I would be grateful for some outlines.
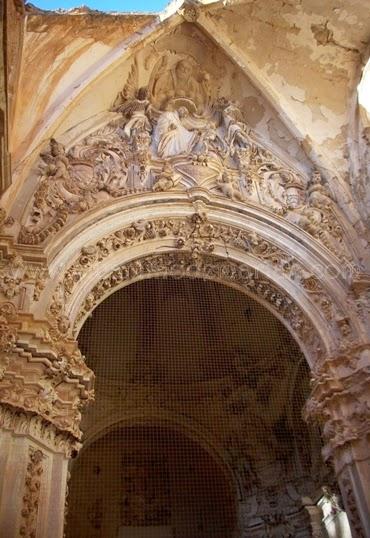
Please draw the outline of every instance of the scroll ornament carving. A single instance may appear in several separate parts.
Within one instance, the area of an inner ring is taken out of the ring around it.
[[[160,57],[147,81],[134,62],[124,88],[118,95],[112,107],[115,116],[110,123],[68,149],[54,139],[50,140],[49,148],[41,154],[38,184],[30,212],[25,218],[18,239],[20,243],[39,244],[63,227],[70,215],[81,213],[103,201],[145,191],[187,191],[197,187],[239,203],[261,204],[295,224],[320,241],[335,254],[347,258],[352,258],[344,242],[335,204],[319,173],[315,172],[309,181],[266,147],[258,134],[247,125],[237,104],[213,95],[209,75],[188,55],[169,52]],[[187,6],[185,11],[192,17],[193,6]]]
[[[42,475],[44,470],[43,463],[45,456],[41,450],[30,447],[29,452],[29,461],[27,467],[25,482],[25,489],[23,498],[22,519],[22,523],[19,532],[22,537],[31,538],[36,538],[37,526],[37,521]]]
[[[326,461],[340,454],[340,450],[349,444],[366,439],[370,434],[370,369],[368,365],[362,366],[361,361],[361,355],[368,352],[365,348],[353,352],[352,356],[340,356],[336,358],[330,358],[326,361],[321,369],[313,374],[311,397],[306,404],[304,413],[306,420],[314,419],[322,425],[323,436],[326,444],[323,450],[323,455]]]
[[[298,337],[309,345],[316,354],[321,350],[321,341],[311,323],[293,300],[271,282],[265,279],[255,271],[239,263],[214,257],[203,253],[193,256],[189,253],[181,252],[152,255],[129,262],[117,268],[99,282],[88,294],[77,317],[75,331],[79,324],[104,297],[109,294],[117,287],[146,275],[154,276],[160,275],[184,276],[198,278],[208,278],[228,284],[241,286],[267,303],[285,319],[293,331],[297,333]]]
[[[55,452],[63,453],[67,458],[79,451],[82,445],[76,438],[67,432],[62,432],[52,424],[39,415],[32,414],[32,412],[20,410],[2,403],[0,405],[0,427],[6,430],[12,431],[18,434],[26,435],[40,442]]]

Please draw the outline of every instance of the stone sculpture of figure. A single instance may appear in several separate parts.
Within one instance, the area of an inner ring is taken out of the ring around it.
[[[222,114],[223,122],[226,132],[225,139],[233,154],[234,149],[238,147],[251,147],[253,143],[249,135],[250,129],[248,129],[245,123],[241,121],[242,117],[239,109],[233,104],[228,104],[223,110]]]
[[[49,153],[40,154],[46,166],[42,166],[41,169],[46,175],[51,176],[55,179],[60,179],[69,180],[69,162],[66,156],[65,149],[63,145],[59,143],[52,137],[50,140],[50,149]]]
[[[124,135],[129,139],[138,132],[146,131],[150,133],[152,129],[151,123],[147,115],[150,104],[147,98],[147,92],[146,88],[140,88],[136,98],[126,103],[120,104],[115,110],[122,113],[125,117],[129,118],[123,129]]]
[[[190,153],[198,140],[198,136],[197,132],[188,130],[183,124],[183,120],[190,114],[185,107],[181,107],[176,111],[166,111],[162,113],[158,119],[153,136],[153,141],[154,149],[160,158],[167,158],[186,153]]]
[[[220,189],[224,195],[231,199],[235,201],[239,200],[240,201],[245,201],[242,195],[236,181],[228,171],[224,171],[220,180],[217,182]]]
[[[309,204],[310,206],[319,208],[324,209],[329,209],[332,205],[333,201],[329,192],[327,188],[322,184],[322,180],[320,172],[316,170],[312,175],[308,190]]]
[[[174,171],[172,167],[169,163],[166,163],[163,169],[160,174],[156,176],[156,180],[153,186],[153,190],[157,192],[162,192],[170,190],[176,187],[179,182],[178,178],[175,178]]]
[[[162,110],[172,99],[181,98],[187,98],[193,101],[200,112],[204,108],[207,96],[206,86],[207,78],[202,72],[195,73],[195,66],[187,59],[181,59],[171,68],[167,68],[167,58],[162,59],[162,65],[154,81],[152,88],[152,94],[154,99],[154,103]]]

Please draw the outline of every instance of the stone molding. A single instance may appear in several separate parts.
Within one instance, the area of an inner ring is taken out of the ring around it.
[[[358,338],[357,327],[353,325],[349,315],[345,313],[337,297],[327,291],[318,276],[308,270],[297,257],[286,251],[269,239],[255,232],[242,229],[236,225],[221,224],[208,218],[206,207],[200,204],[194,214],[186,217],[170,217],[148,220],[140,220],[113,232],[82,248],[73,263],[67,268],[54,291],[48,311],[51,319],[68,334],[71,316],[68,305],[86,277],[92,270],[96,271],[99,264],[106,265],[106,260],[113,259],[120,253],[147,243],[149,248],[156,241],[161,241],[152,247],[153,253],[157,247],[164,251],[188,253],[193,260],[198,260],[203,256],[211,255],[215,258],[222,259],[226,267],[231,249],[245,253],[272,269],[276,273],[296,287],[298,292],[315,306],[322,314],[336,341],[340,340],[342,346],[351,346]],[[85,314],[81,313],[73,329],[75,334]],[[257,280],[261,280],[262,276],[258,271],[254,273]],[[275,305],[275,309],[279,316],[279,305]],[[219,274],[220,281],[228,279]],[[172,270],[168,266],[166,271],[169,275]],[[106,283],[110,290],[114,287]]]
[[[0,403],[0,428],[11,432],[15,435],[27,436],[34,442],[42,445],[46,448],[56,453],[60,453],[69,458],[77,453],[81,447],[81,443],[72,436],[66,432],[62,432],[42,417],[31,412],[15,408],[9,405]]]

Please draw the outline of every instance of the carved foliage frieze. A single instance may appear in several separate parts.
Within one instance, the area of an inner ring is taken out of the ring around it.
[[[74,436],[67,432],[63,432],[41,416],[28,411],[23,411],[1,403],[0,406],[0,427],[5,430],[11,431],[17,434],[26,435],[40,442],[53,451],[64,454],[67,458],[77,451],[81,448],[81,444]]]
[[[221,259],[205,254],[193,256],[188,252],[175,252],[148,256],[126,263],[115,269],[95,286],[86,297],[76,320],[76,331],[81,322],[102,299],[116,288],[141,278],[167,275],[200,278],[207,278],[243,288],[257,297],[274,309],[287,323],[300,340],[310,345],[316,354],[320,351],[321,341],[310,321],[296,303],[280,289],[257,272],[239,263],[226,259]]]

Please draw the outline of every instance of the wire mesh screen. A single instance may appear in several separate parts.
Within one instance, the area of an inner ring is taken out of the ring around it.
[[[289,487],[296,492],[289,516],[296,526],[296,536],[310,536],[301,504],[297,501],[313,483],[313,477],[318,476],[320,442],[301,420],[302,407],[308,392],[308,369],[299,348],[282,324],[261,305],[240,292],[217,283],[193,279],[157,278],[138,282],[118,291],[101,304],[85,324],[79,336],[80,347],[96,376],[96,399],[86,413],[83,424],[84,448],[73,463],[69,488],[69,506],[66,531],[67,538],[234,538],[240,536],[242,526],[251,530],[242,536],[269,536],[266,530],[282,509],[277,500]]]

